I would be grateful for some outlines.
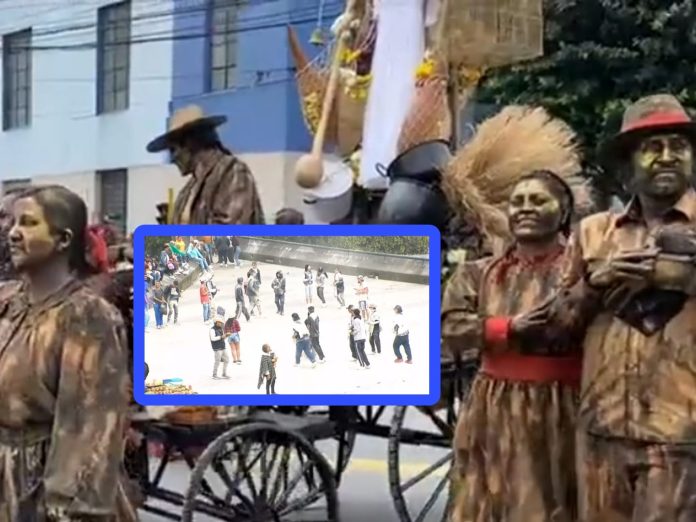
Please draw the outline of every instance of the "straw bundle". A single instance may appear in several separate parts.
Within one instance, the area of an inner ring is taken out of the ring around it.
[[[565,179],[580,171],[580,160],[576,144],[576,135],[566,123],[549,115],[544,109],[519,106],[509,106],[482,124],[473,139],[458,151],[444,173],[443,187],[453,207],[472,220],[487,237],[494,239],[507,238],[509,234],[505,210],[510,193],[520,177],[539,169],[551,170]]]
[[[486,68],[497,67],[535,58],[543,54],[543,23],[542,0],[444,0],[444,8],[440,18],[439,36],[441,36],[440,46],[451,65],[464,65],[471,68]]]

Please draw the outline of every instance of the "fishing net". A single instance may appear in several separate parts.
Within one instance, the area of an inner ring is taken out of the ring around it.
[[[356,23],[347,47],[339,58],[341,64],[337,93],[333,102],[324,143],[334,145],[340,155],[345,157],[355,151],[362,139],[363,125],[368,93],[371,80],[371,65],[376,39],[377,24],[368,12]],[[314,135],[318,126],[328,86],[331,66],[336,46],[335,40],[330,43],[314,58],[310,61],[302,49],[294,29],[288,28],[288,34],[291,50],[297,71],[296,77],[304,119],[310,133]]]
[[[535,58],[543,54],[543,21],[542,0],[445,0],[443,13],[440,17],[442,39],[440,43],[451,64],[462,65],[472,68],[487,68],[498,67]]]
[[[314,135],[317,129],[328,85],[330,70],[330,59],[333,49],[333,44],[329,45],[312,60],[307,57],[299,41],[296,33],[292,27],[288,27],[288,37],[291,51],[297,72],[296,81],[299,93],[301,107],[306,126],[310,133]],[[326,137],[327,142],[335,143],[337,136],[337,117],[336,112],[332,111],[327,128]]]
[[[432,140],[449,140],[452,132],[451,112],[449,108],[447,78],[443,75],[436,75],[417,82],[414,98],[401,130],[398,143],[398,150],[399,154],[421,143]]]

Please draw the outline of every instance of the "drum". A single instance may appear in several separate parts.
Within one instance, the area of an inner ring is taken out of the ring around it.
[[[352,197],[353,177],[353,172],[349,166],[339,158],[335,156],[325,156],[323,163],[324,177],[318,186],[305,192],[303,197],[305,221],[309,223],[331,223],[345,218],[351,211],[353,201]]]

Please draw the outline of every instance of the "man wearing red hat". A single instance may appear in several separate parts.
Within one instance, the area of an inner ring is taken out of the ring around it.
[[[622,213],[603,212],[583,219],[569,249],[569,265],[563,288],[555,300],[535,312],[513,320],[512,329],[519,338],[549,339],[560,335],[584,335],[583,379],[579,415],[578,467],[580,519],[586,522],[696,522],[696,194],[693,185],[696,125],[676,99],[668,94],[644,97],[626,110],[621,132],[602,146],[601,157],[605,165],[623,174],[626,186],[634,196]]]

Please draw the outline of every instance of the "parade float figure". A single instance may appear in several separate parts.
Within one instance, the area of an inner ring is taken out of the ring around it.
[[[627,174],[626,183],[634,197],[622,213],[601,213],[584,219],[568,253],[569,264],[561,293],[553,300],[524,318],[527,327],[520,332],[525,336],[584,337],[584,358],[579,418],[578,469],[580,518],[587,522],[619,521],[624,522],[660,521],[681,522],[696,520],[696,357],[696,196],[692,183],[696,142],[696,125],[674,97],[666,95],[644,97],[626,110],[621,132],[606,143],[601,152],[604,163]],[[585,303],[599,302],[589,317],[577,303],[580,295]]]
[[[176,198],[170,222],[174,224],[264,224],[264,218],[256,183],[248,166],[222,145],[215,128],[228,120],[225,116],[205,116],[198,106],[189,106],[176,111],[171,118],[168,132],[148,143],[147,150],[152,153],[168,150],[182,175],[191,177]],[[160,208],[166,208],[166,204],[161,204]]]
[[[515,338],[516,316],[537,307],[551,297],[563,274],[563,251],[572,226],[574,197],[566,181],[581,170],[574,133],[566,124],[538,108],[511,106],[482,123],[473,139],[457,152],[443,170],[442,186],[453,210],[484,233],[488,250],[495,255],[459,263],[444,289],[442,309],[442,336],[443,356],[479,368],[455,431],[456,477],[455,522],[481,522],[573,521],[575,516],[574,441],[574,419],[581,365],[578,343],[550,344],[541,339]]]
[[[89,270],[86,259],[87,209],[80,197],[61,186],[31,187],[17,195],[13,203],[13,224],[10,234],[12,263],[22,280],[2,285],[0,301],[0,464],[4,470],[0,484],[0,520],[7,522],[22,520],[50,521],[97,520],[137,520],[125,494],[122,466],[126,422],[130,393],[130,367],[124,323],[118,311],[83,283]]]
[[[561,178],[548,171],[536,171],[523,177],[514,188],[509,203],[509,222],[513,237],[512,245],[502,255],[460,265],[445,289],[442,312],[442,331],[450,346],[481,359],[481,367],[457,423],[455,445],[458,478],[461,482],[461,493],[456,501],[453,520],[457,522],[495,521],[499,522],[554,521],[576,521],[574,461],[575,416],[581,369],[579,343],[564,345],[539,344],[531,356],[514,338],[515,316],[545,302],[561,279],[565,241],[570,231],[573,200],[570,189]]]

